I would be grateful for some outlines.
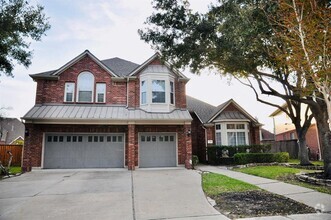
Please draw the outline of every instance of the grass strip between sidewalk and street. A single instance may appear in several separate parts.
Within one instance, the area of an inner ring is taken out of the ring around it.
[[[210,173],[206,173],[202,175],[202,181],[203,189],[208,196],[217,195],[226,192],[239,192],[253,190],[261,190],[258,187],[232,178],[220,174]]]

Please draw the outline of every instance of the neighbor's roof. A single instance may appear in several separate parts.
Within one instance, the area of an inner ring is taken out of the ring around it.
[[[251,121],[256,125],[261,125],[257,120],[248,113],[232,99],[229,100],[223,103],[216,107],[202,101],[189,96],[187,96],[187,109],[192,112],[195,112],[197,116],[198,116],[202,123],[211,123],[215,121],[232,121],[230,120],[236,121],[240,120],[245,121]],[[232,104],[236,107],[237,111],[233,110],[229,111],[229,110],[225,111],[226,107],[230,105],[231,104]]]
[[[26,120],[27,123],[73,123],[77,124],[82,123],[86,124],[90,123],[101,124],[126,124],[130,122],[149,124],[178,124],[192,121],[192,118],[187,110],[181,110],[177,109],[169,113],[154,113],[146,112],[140,109],[129,109],[124,106],[96,105],[87,105],[83,104],[79,105],[50,104],[46,105],[35,105],[22,119]]]
[[[0,127],[2,134],[1,141],[5,142],[6,144],[10,144],[18,138],[20,137],[24,137],[25,127],[23,123],[19,120],[16,118],[1,118],[0,121]]]
[[[210,118],[214,111],[215,111],[216,107],[207,103],[197,99],[190,96],[186,96],[187,105],[187,109],[192,112],[195,112],[196,114],[203,123],[207,122]]]

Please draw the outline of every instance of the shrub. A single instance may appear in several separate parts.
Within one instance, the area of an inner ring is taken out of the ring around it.
[[[215,165],[224,164],[229,164],[233,163],[233,159],[228,159],[223,157],[222,156],[222,151],[224,150],[228,150],[228,155],[230,158],[235,156],[235,154],[240,153],[246,153],[248,148],[250,153],[258,153],[265,152],[263,153],[270,151],[271,147],[271,145],[249,145],[231,146],[227,146],[221,145],[223,146],[208,146],[207,149],[208,160],[209,164]]]
[[[192,155],[192,163],[193,169],[199,162],[198,156],[194,155]]]
[[[289,154],[286,152],[281,152],[279,153],[238,153],[234,155],[234,162],[237,164],[259,163],[265,163],[280,162],[278,163],[287,162],[289,159]]]

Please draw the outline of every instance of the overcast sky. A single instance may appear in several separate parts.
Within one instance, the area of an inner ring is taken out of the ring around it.
[[[52,28],[46,33],[41,42],[32,43],[31,48],[34,52],[31,66],[27,69],[17,65],[14,70],[14,79],[3,75],[0,78],[0,107],[11,107],[12,109],[5,112],[7,117],[21,117],[34,106],[36,85],[28,74],[32,74],[57,69],[87,49],[101,60],[110,58],[119,57],[140,64],[155,53],[150,46],[140,39],[137,30],[143,27],[143,23],[152,12],[151,0],[44,0],[35,0],[31,2],[38,2],[44,6]],[[264,124],[266,129],[273,131],[272,119],[268,117],[275,109],[256,101],[253,91],[237,82],[224,77],[222,78],[214,73],[206,72],[199,76],[193,74],[183,69],[184,74],[191,79],[187,85],[187,94],[191,96],[216,106],[232,98],[250,114]],[[203,11],[207,10],[209,1],[203,0],[191,0],[191,7],[195,10]]]

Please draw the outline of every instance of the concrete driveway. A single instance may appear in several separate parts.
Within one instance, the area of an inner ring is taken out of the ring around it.
[[[184,219],[227,219],[219,214],[207,201],[201,188],[201,177],[196,171],[181,169],[137,170],[133,172],[125,170],[102,170],[43,170],[30,172],[17,177],[7,179],[0,181],[0,219],[123,219],[137,220],[177,218]]]

